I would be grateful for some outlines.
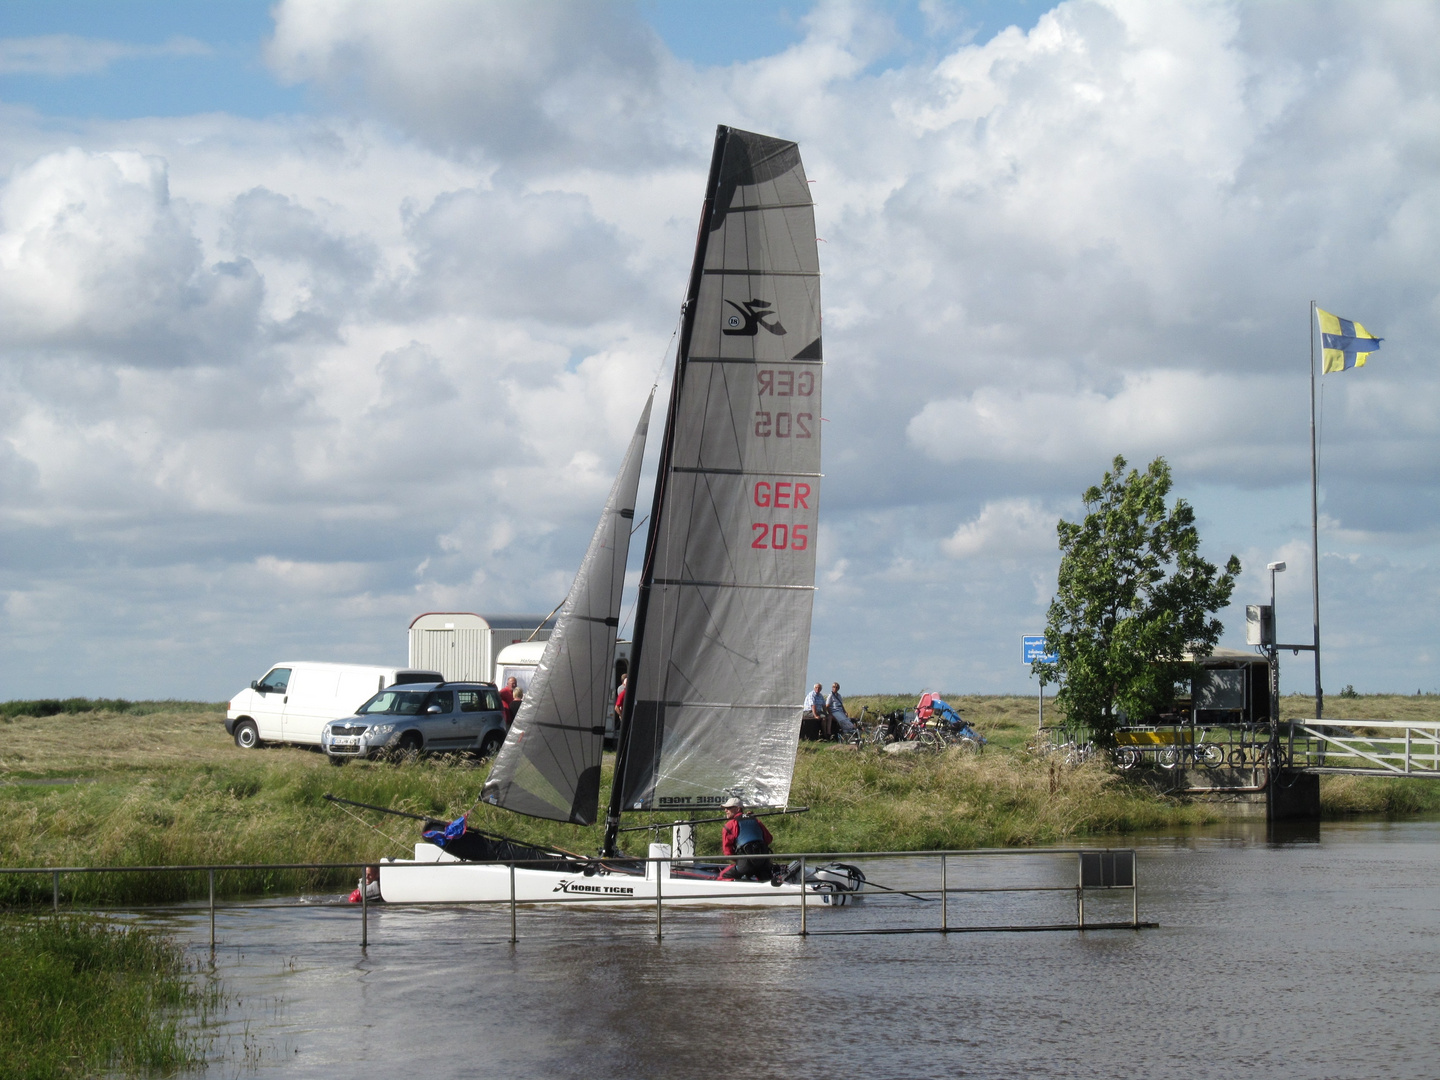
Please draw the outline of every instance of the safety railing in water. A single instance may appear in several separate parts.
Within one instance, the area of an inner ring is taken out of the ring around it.
[[[902,897],[939,905],[938,920],[921,925],[811,929],[808,909],[815,906],[831,906],[826,894],[804,888],[797,898],[799,936],[877,934],[1072,931],[1152,928],[1157,924],[1139,920],[1137,864],[1134,849],[1049,848],[860,852],[778,853],[771,858],[799,861],[799,881],[822,863],[840,860],[853,864],[879,860],[936,861],[939,881],[936,886],[905,884],[903,888],[867,880],[861,893],[841,893],[845,898]],[[359,871],[362,876],[377,863],[335,863],[227,864],[167,866],[35,867],[0,867],[2,875],[43,875],[52,878],[52,905],[57,915],[61,907],[61,880],[69,875],[205,873],[208,885],[209,948],[216,949],[216,910],[281,906],[277,904],[216,902],[216,874],[273,871]],[[387,870],[402,872],[411,867],[452,872],[479,866],[502,866],[508,868],[509,896],[501,899],[386,903],[388,907],[470,908],[503,906],[509,909],[509,942],[518,943],[518,912],[520,908],[638,902],[633,896],[590,894],[557,894],[538,901],[517,897],[515,871],[537,865],[524,860],[490,862],[466,861],[382,863]],[[982,924],[952,924],[950,898],[964,896],[1073,893],[1076,917],[1070,922]],[[951,875],[957,863],[1034,857],[1074,860],[1074,883],[1014,884],[953,884]],[[634,881],[655,880],[655,938],[663,938],[666,880],[671,880],[671,868],[688,864],[717,864],[723,857],[665,855],[651,858],[627,857],[616,862],[647,866],[645,879],[635,875]],[[671,908],[777,898],[770,886],[757,883],[754,890],[670,895]],[[1086,895],[1129,893],[1129,919],[1097,921],[1086,916]],[[371,896],[362,885],[358,904],[361,948],[368,948]],[[350,900],[310,905],[314,907],[352,907]]]

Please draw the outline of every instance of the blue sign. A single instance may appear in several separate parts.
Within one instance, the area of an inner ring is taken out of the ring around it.
[[[1023,656],[1023,662],[1028,665],[1037,661],[1049,664],[1058,664],[1059,654],[1054,652],[1049,653],[1045,652],[1045,637],[1041,636],[1022,636]]]

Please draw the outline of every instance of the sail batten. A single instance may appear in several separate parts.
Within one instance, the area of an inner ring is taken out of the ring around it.
[[[531,816],[588,825],[597,819],[604,721],[611,708],[612,668],[633,514],[653,398],[652,391],[588,548],[529,688],[483,789],[483,801]]]
[[[779,806],[788,802],[808,656],[820,487],[821,348],[819,262],[809,188],[795,143],[722,127],[717,137],[677,363],[636,620],[637,650],[612,810],[663,809],[717,805],[732,794],[753,806]]]

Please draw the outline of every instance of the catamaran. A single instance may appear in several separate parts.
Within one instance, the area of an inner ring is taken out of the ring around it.
[[[749,808],[784,808],[788,804],[801,718],[796,694],[805,684],[812,610],[820,480],[822,354],[818,257],[812,199],[796,143],[722,126],[717,131],[677,348],[636,608],[628,692],[624,701],[602,852],[597,858],[532,846],[455,823],[415,845],[414,858],[379,863],[379,891],[385,901],[542,901],[583,897],[608,902],[736,904],[798,904],[805,893],[839,904],[865,885],[860,870],[842,863],[807,869],[798,862],[759,882],[724,878],[725,866],[693,861],[693,830],[677,826],[671,844],[651,844],[651,861],[626,858],[617,847],[622,813],[656,811],[694,818],[738,797]],[[481,801],[514,812],[583,826],[597,823],[605,715],[611,708],[611,672],[640,471],[653,400],[652,388],[619,474],[531,684],[481,793]]]

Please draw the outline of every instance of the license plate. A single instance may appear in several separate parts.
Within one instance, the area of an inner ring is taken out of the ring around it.
[[[359,740],[359,736],[337,736],[332,738],[332,745],[347,746],[353,746],[358,744]]]

